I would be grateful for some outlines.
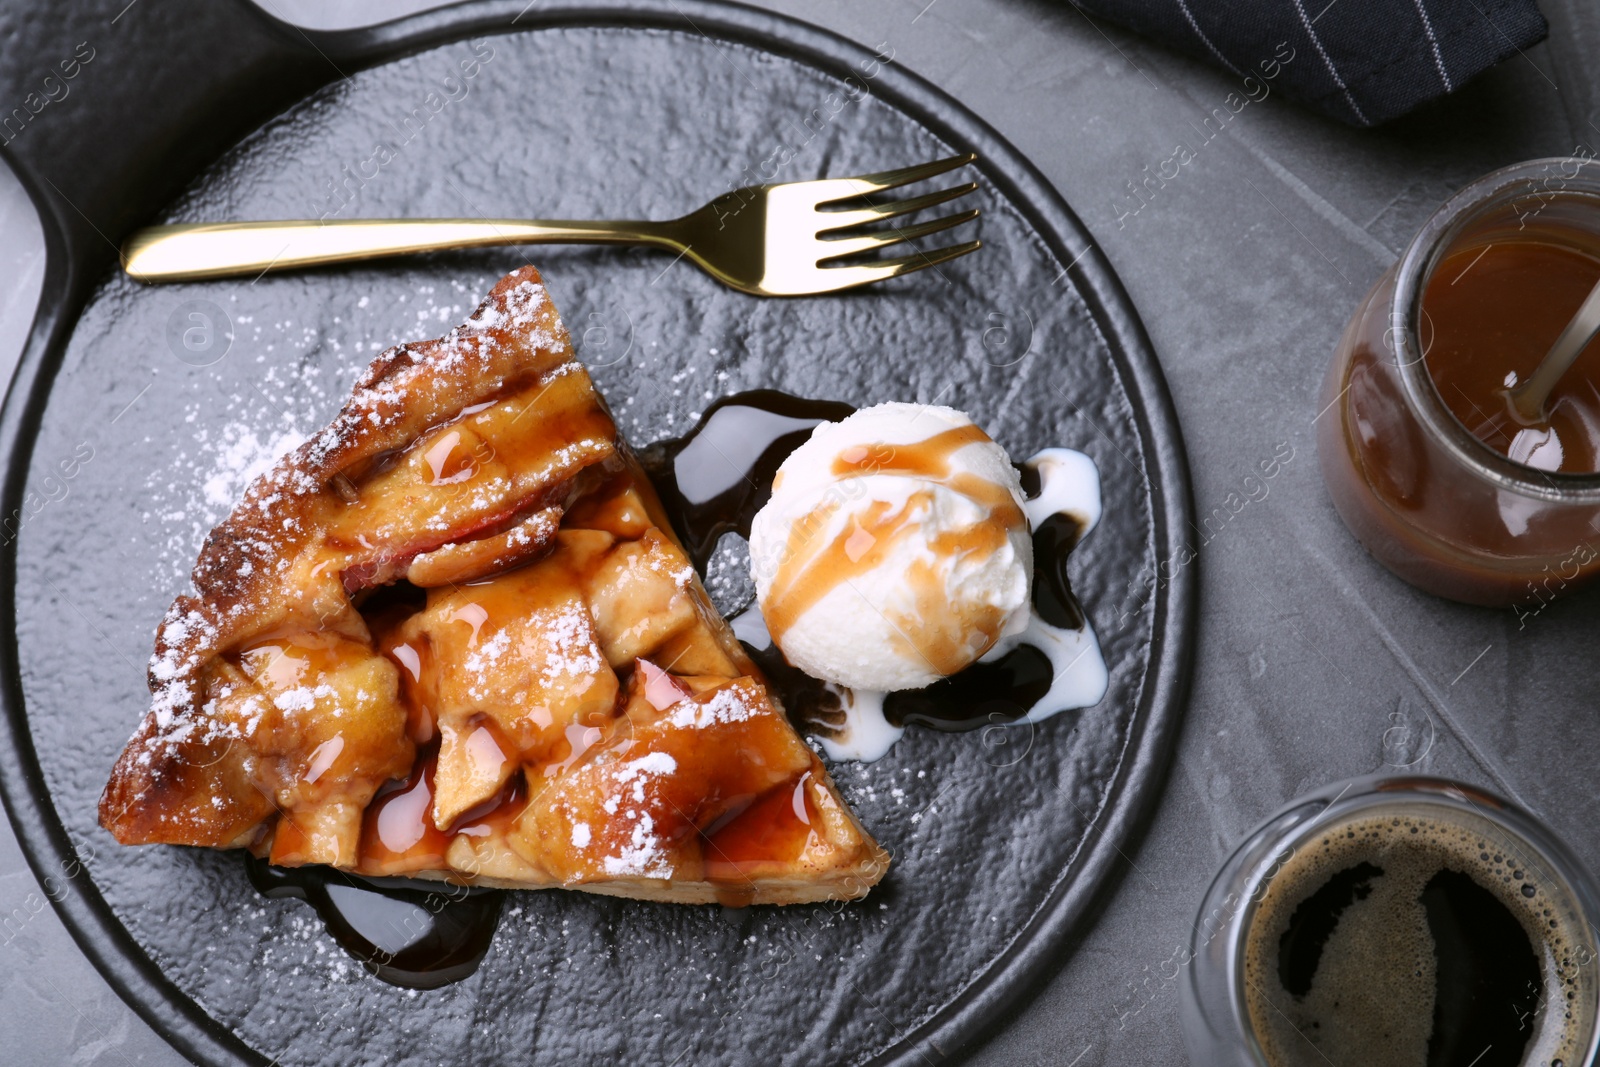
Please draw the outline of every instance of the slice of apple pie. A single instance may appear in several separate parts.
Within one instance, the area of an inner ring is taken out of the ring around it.
[[[788,903],[860,897],[883,876],[889,858],[861,826],[707,596],[651,488],[572,349],[537,272],[526,267],[503,278],[468,322],[440,340],[399,346],[377,358],[331,425],[281,461],[206,540],[193,574],[196,595],[178,597],[159,628],[149,676],[153,705],[112,771],[99,819],[121,842],[246,848],[278,865],[325,864],[370,876],[406,875],[509,888],[561,887],[662,901]]]

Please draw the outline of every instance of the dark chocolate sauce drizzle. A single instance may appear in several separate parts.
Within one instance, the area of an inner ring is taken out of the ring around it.
[[[290,868],[273,866],[247,853],[247,872],[254,887],[267,898],[292,897],[304,900],[316,911],[335,940],[370,973],[389,984],[416,989],[432,989],[461,980],[475,971],[490,947],[500,914],[505,891],[392,878],[368,879],[320,865]]]
[[[884,700],[884,718],[894,726],[916,723],[946,732],[967,731],[1020,718],[1050,690],[1055,672],[1049,656],[1034,645],[1020,644],[994,661],[976,663],[923,689],[889,693]]]
[[[747,539],[754,516],[770,499],[772,480],[783,461],[808,438],[818,423],[846,419],[856,409],[847,403],[796,398],[774,390],[754,390],[719,399],[707,409],[697,424],[684,437],[662,440],[639,451],[638,456],[669,513],[675,529],[702,576],[722,534],[734,531]]]
[[[721,535],[732,531],[747,537],[755,515],[771,496],[771,481],[781,463],[806,440],[817,423],[842,419],[855,411],[845,403],[800,399],[769,389],[736,394],[717,401],[686,436],[659,442],[641,451],[640,458],[702,577]],[[996,660],[971,666],[924,689],[889,694],[883,707],[886,720],[895,726],[918,723],[941,731],[966,731],[1022,717],[1049,691],[1054,673],[1046,653],[1024,643]],[[1045,520],[1033,534],[1035,561],[1033,606],[1045,622],[1063,629],[1081,629],[1085,618],[1070,586],[1066,564],[1083,531],[1074,517],[1060,513]],[[809,731],[843,723],[839,698],[821,683],[790,665],[774,645],[757,647],[746,641],[745,648],[770,680],[796,725]],[[1018,464],[1026,497],[1033,499],[1042,491],[1038,471]]]
[[[1032,533],[1035,572],[1032,593],[1033,608],[1045,622],[1060,629],[1075,630],[1082,628],[1085,622],[1081,606],[1072,592],[1066,562],[1082,535],[1084,527],[1076,517],[1061,512],[1047,517]]]
[[[1062,629],[1075,630],[1083,627],[1085,619],[1080,605],[1072,592],[1066,567],[1069,557],[1084,533],[1083,524],[1074,516],[1058,512],[1048,517],[1032,534],[1035,574],[1032,595],[1034,609],[1046,623]],[[1035,500],[1042,490],[1041,476],[1037,468],[1014,462],[1026,499]]]

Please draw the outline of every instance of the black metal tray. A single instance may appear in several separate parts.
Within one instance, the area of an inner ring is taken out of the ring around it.
[[[954,1055],[1068,950],[1157,795],[1185,694],[1194,624],[1194,569],[1183,548],[1190,504],[1179,432],[1150,344],[1108,264],[1059,196],[994,131],[891,59],[797,22],[717,2],[476,3],[352,33],[301,33],[233,0],[117,1],[0,12],[0,100],[24,100],[30,118],[5,129],[5,150],[43,215],[49,255],[40,312],[0,418],[0,446],[9,458],[0,508],[10,640],[0,642],[0,786],[23,847],[77,941],[123,997],[182,1052],[201,1063],[937,1062]],[[374,348],[443,332],[525,255],[541,267],[588,364],[636,444],[683,431],[711,397],[759,386],[862,403],[906,398],[966,408],[1016,455],[1062,443],[1093,454],[1105,475],[1107,518],[1075,555],[1074,579],[1111,665],[1111,691],[1099,707],[1043,723],[953,735],[913,730],[882,763],[836,768],[841,787],[896,861],[889,879],[860,904],[782,909],[675,908],[560,893],[518,895],[480,972],[446,989],[412,994],[374,981],[341,955],[302,905],[257,897],[236,856],[172,848],[121,849],[96,827],[94,804],[112,760],[144,709],[143,662],[152,631],[207,529],[241,488],[239,464],[326,420]],[[650,252],[551,248],[467,253],[241,282],[142,288],[115,271],[114,242],[143,221],[321,215],[669,215],[749,181],[861,173],[954,151],[980,152],[983,253],[865,293],[795,301],[753,300]]]

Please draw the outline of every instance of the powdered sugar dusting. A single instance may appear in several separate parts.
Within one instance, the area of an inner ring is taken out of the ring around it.
[[[150,663],[149,676],[154,687],[151,712],[157,733],[151,740],[151,748],[177,745],[191,739],[195,726],[183,713],[195,704],[194,679],[200,660],[209,653],[195,650],[208,649],[215,637],[216,630],[201,613],[180,602],[170,608],[158,632],[157,650]],[[209,717],[205,720],[214,730],[222,727],[222,721]],[[142,755],[145,763],[150,761],[150,748]]]
[[[195,433],[191,448],[179,452],[173,471],[152,474],[146,486],[157,505],[145,514],[145,521],[158,521],[165,535],[160,556],[164,571],[171,567],[166,585],[186,572],[206,535],[242,497],[246,488],[305,439],[293,418],[285,416],[258,427],[240,418],[218,427],[202,426]]]
[[[613,793],[603,805],[609,814],[617,814],[620,801],[630,795],[636,806],[622,812],[622,818],[633,823],[627,842],[614,854],[603,857],[602,868],[609,876],[670,878],[673,872],[669,849],[655,829],[654,817],[644,807],[647,795],[646,787],[650,777],[674,774],[678,763],[669,753],[651,752],[621,765],[614,774],[615,784],[625,787],[621,794]]]
[[[589,611],[582,603],[569,604],[554,617],[544,616],[539,621],[544,628],[543,635],[548,643],[540,672],[540,681],[549,686],[564,686],[570,679],[597,674],[607,666],[598,645]]]
[[[623,877],[647,877],[670,878],[674,868],[659,836],[655,833],[653,817],[646,813],[634,812],[629,815],[636,821],[629,844],[621,848],[617,855],[604,857],[602,867],[608,875]]]
[[[710,726],[745,721],[761,713],[763,706],[752,703],[747,692],[740,686],[730,685],[716,691],[709,700],[702,704],[691,700],[682,701],[672,708],[668,720],[674,727],[703,729]]]
[[[338,693],[328,684],[320,684],[314,687],[301,686],[283,691],[275,697],[274,704],[279,710],[292,713],[310,711],[314,709],[318,700],[334,698]],[[333,714],[338,715],[339,709],[335,708]]]
[[[634,797],[641,804],[644,800],[644,777],[650,775],[665,775],[673,773],[677,770],[677,762],[670,754],[663,752],[651,752],[623,765],[616,775],[616,781],[621,784],[634,783]]]
[[[243,423],[234,423],[224,428],[216,453],[219,463],[202,485],[205,504],[215,508],[230,508],[242,495],[245,488],[254,480],[269,471],[277,459],[287,454],[301,443],[303,436],[292,429],[260,435]]]
[[[511,646],[510,634],[502,630],[475,647],[465,658],[463,666],[472,679],[468,684],[468,693],[476,700],[488,700],[491,695],[486,684],[500,659]],[[518,698],[526,696],[519,693]]]
[[[583,603],[575,600],[550,611],[542,611],[529,618],[529,631],[518,641],[510,629],[499,630],[480,640],[476,637],[461,665],[468,676],[468,694],[477,701],[510,697],[518,705],[544,700],[539,693],[524,689],[508,695],[496,682],[508,662],[532,671],[538,687],[546,691],[565,691],[573,688],[575,680],[592,677],[609,669],[598,643],[590,614]]]
[[[202,378],[186,384],[198,394],[185,408],[183,424],[195,427],[191,441],[148,478],[145,487],[151,505],[142,518],[160,529],[158,573],[152,576],[155,589],[183,583],[208,532],[237,504],[250,484],[308,438],[315,427],[325,425],[357,380],[368,372],[366,360],[378,352],[434,332],[433,322],[460,321],[495,281],[490,276],[450,281],[447,293],[430,284],[418,287],[418,313],[409,319],[391,312],[332,317],[333,327],[290,319],[263,321],[236,311],[232,315],[236,335],[221,383],[228,392],[215,396],[218,378]],[[546,298],[540,285],[538,294],[519,291],[514,295],[524,318]]]

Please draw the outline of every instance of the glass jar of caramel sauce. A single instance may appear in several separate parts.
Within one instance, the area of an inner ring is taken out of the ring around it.
[[[1316,417],[1321,465],[1333,502],[1347,525],[1373,556],[1400,577],[1425,591],[1467,603],[1528,608],[1579,588],[1600,572],[1600,340],[1591,343],[1554,389],[1538,421],[1518,418],[1506,393],[1532,373],[1600,278],[1600,160],[1579,156],[1531,161],[1498,171],[1466,187],[1433,215],[1356,311],[1337,348]]]

